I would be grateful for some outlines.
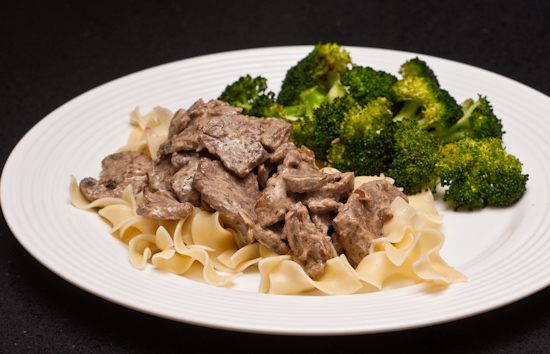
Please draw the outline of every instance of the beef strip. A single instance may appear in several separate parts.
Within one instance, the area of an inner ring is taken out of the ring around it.
[[[305,204],[310,212],[317,213],[325,213],[337,210],[341,205],[351,194],[354,188],[354,173],[350,172],[342,173],[338,172],[333,174],[325,174],[321,177],[313,176],[307,176],[291,175],[285,176],[285,181],[290,192],[306,193],[301,199],[303,204]],[[304,183],[311,183],[311,187]]]
[[[369,252],[370,247],[373,241],[383,235],[382,230],[384,222],[390,220],[393,216],[390,205],[396,197],[400,197],[408,202],[408,198],[397,188],[385,180],[377,180],[365,183],[355,190],[344,205],[339,209],[338,214],[333,221],[334,228],[336,232],[333,236],[334,242],[342,247],[346,255],[352,266],[356,267]]]
[[[290,249],[285,237],[286,237],[283,233],[284,222],[279,222],[272,225],[265,227],[261,227],[260,225],[256,224],[253,230],[253,235],[256,240],[261,244],[267,247],[278,254],[284,255],[289,253]]]
[[[254,120],[264,120],[260,118],[253,118],[241,115],[224,115],[213,117],[203,128],[200,137],[202,142],[209,152],[219,158],[226,168],[243,178],[247,175],[257,166],[261,164],[269,158],[269,154],[264,148],[253,128]]]
[[[148,177],[148,188],[154,192],[160,190],[167,190],[171,192],[172,188],[170,184],[170,180],[175,173],[177,172],[177,168],[172,165],[170,155],[164,155],[156,158],[153,162],[147,173]]]
[[[198,100],[186,111],[178,115],[178,121],[171,123],[171,127],[173,135],[159,147],[158,155],[165,155],[180,151],[201,151],[204,147],[200,138],[200,134],[203,128],[213,117],[225,115],[237,115],[242,112],[242,108],[232,106],[225,102],[217,100],[211,100],[206,103],[202,100]],[[182,122],[188,119],[190,121],[186,124]],[[182,131],[176,133],[181,127],[184,127]]]
[[[291,141],[290,140],[291,124],[282,120],[275,118],[255,118],[251,120],[251,128],[262,144],[269,152],[274,152],[282,145]]]
[[[277,164],[278,164],[282,163],[289,152],[295,150],[299,150],[293,142],[288,142],[281,145],[271,154],[270,158],[270,162]]]
[[[255,203],[254,209],[257,216],[257,222],[259,226],[266,227],[284,220],[285,215],[295,202],[288,194],[285,182],[283,176],[277,173],[268,180],[266,186]]]
[[[194,163],[194,161],[202,156],[201,154],[197,152],[187,151],[180,151],[172,154],[171,158],[171,162],[174,167],[178,170],[190,163]]]
[[[255,211],[257,215],[257,223],[263,227],[269,226],[284,220],[285,215],[296,201],[288,192],[288,188],[285,182],[285,176],[291,174],[297,175],[301,173],[309,174],[318,173],[320,179],[322,175],[314,165],[310,163],[308,156],[294,146],[294,149],[288,146],[285,148],[286,156],[282,162],[278,165],[276,173],[266,181],[266,186],[262,192],[255,205]]]
[[[82,193],[88,201],[92,201],[106,197],[121,197],[124,190],[128,185],[132,185],[133,191],[136,195],[142,191],[147,183],[147,172],[152,162],[151,158],[143,152],[135,151],[126,151],[109,155],[102,160],[102,169],[99,180],[89,177],[82,180],[79,185]]]
[[[313,152],[305,147],[298,148],[283,144],[276,154],[283,148],[287,157],[278,165],[276,174],[269,178],[255,205],[255,210],[257,217],[257,224],[254,230],[254,237],[261,243],[275,252],[282,254],[292,251],[292,247],[286,239],[287,235],[272,226],[282,223],[286,223],[286,217],[298,202],[306,208],[311,225],[315,228],[317,233],[328,237],[329,232],[332,232],[332,219],[339,206],[347,199],[353,190],[353,184],[354,178],[353,173],[345,173],[327,174],[319,170],[315,164]]]
[[[193,210],[193,205],[187,202],[182,203],[175,199],[174,195],[170,192],[166,190],[159,190],[155,192],[152,192],[146,189],[144,195],[146,202],[139,205],[136,211],[137,215],[159,220],[172,220],[185,219]]]
[[[187,126],[191,120],[190,116],[185,109],[181,108],[176,112],[170,122],[169,130],[168,135],[168,139],[179,133],[183,131]]]
[[[286,215],[285,220],[285,224],[283,230],[283,234],[288,241],[290,248],[290,254],[295,262],[301,265],[304,270],[310,277],[314,279],[318,278],[324,274],[325,265],[328,260],[335,257],[336,253],[332,247],[330,237],[319,230],[311,220],[308,209],[298,201]]]
[[[180,202],[188,202],[196,206],[201,206],[201,201],[200,194],[192,185],[196,171],[197,171],[200,160],[200,156],[188,156],[185,160],[186,164],[180,164],[179,170],[174,174],[170,180],[171,187]]]
[[[211,208],[217,210],[236,226],[244,244],[251,244],[254,240],[252,230],[255,224],[256,216],[254,210],[254,205],[260,194],[257,180],[255,174],[249,174],[244,179],[237,176],[225,168],[219,160],[211,160],[207,158],[201,158],[197,171],[194,176],[193,185],[200,193],[202,203],[207,205]]]

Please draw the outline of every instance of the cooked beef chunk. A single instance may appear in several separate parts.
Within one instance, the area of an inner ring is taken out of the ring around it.
[[[144,195],[146,202],[139,205],[136,212],[139,215],[150,218],[160,220],[172,220],[185,219],[193,210],[193,205],[189,203],[181,203],[175,199],[172,193],[166,190],[159,190],[155,192],[151,192],[146,189]]]
[[[218,157],[225,167],[241,177],[245,177],[257,166],[261,164],[269,158],[269,155],[252,128],[254,120],[259,120],[262,118],[253,118],[241,115],[225,115],[212,118],[203,128],[200,136],[203,143],[210,153]]]
[[[270,226],[262,227],[256,224],[253,230],[253,234],[255,239],[260,243],[278,254],[284,255],[289,253],[290,249],[283,234],[284,222],[279,222]]]
[[[201,201],[224,215],[230,221],[235,224],[244,244],[248,244],[254,241],[252,230],[255,224],[255,218],[254,205],[260,194],[257,180],[255,174],[249,174],[244,179],[237,176],[225,168],[219,160],[211,160],[207,158],[201,158],[197,171],[194,176],[193,187],[197,189],[201,195]]]
[[[318,213],[310,212],[310,216],[312,221],[321,232],[327,235],[331,235],[332,225],[332,221],[334,218],[336,214],[336,212],[330,212]]]
[[[170,184],[170,180],[177,171],[177,170],[172,164],[170,155],[164,155],[156,158],[151,166],[148,170],[148,188],[154,192],[160,190],[167,190],[171,192],[172,188]]]
[[[270,157],[270,161],[273,163],[278,164],[284,161],[285,157],[287,156],[289,152],[295,150],[299,150],[293,142],[288,142],[281,145],[272,153]]]
[[[237,115],[243,112],[241,108],[234,107],[222,101],[216,100],[211,100],[206,103],[202,100],[199,100],[188,109],[179,116],[178,120],[182,122],[188,118],[189,122],[187,124],[175,122],[171,128],[174,135],[159,147],[158,156],[180,151],[201,151],[204,147],[200,138],[200,134],[203,128],[213,117],[227,115]],[[181,132],[177,133],[177,129],[185,126]]]
[[[191,120],[190,116],[184,108],[177,110],[170,122],[168,137],[169,138],[173,137],[174,135],[178,134],[184,130],[187,126]]]
[[[171,187],[180,202],[188,202],[196,206],[201,206],[200,194],[192,185],[194,178],[194,176],[198,168],[200,157],[196,156],[190,156],[186,159],[186,163],[181,165],[177,173],[176,172],[170,180]]]
[[[268,180],[266,186],[255,203],[254,209],[257,216],[257,222],[260,227],[267,227],[285,219],[285,215],[295,202],[290,196],[288,196],[286,185],[282,176],[278,174],[276,174]]]
[[[309,189],[302,184],[299,189],[304,191],[298,193],[306,193],[302,198],[302,203],[306,205],[309,211],[313,213],[325,213],[336,210],[341,206],[342,202],[345,202],[354,189],[354,173],[350,172],[343,173],[326,174],[322,178],[315,177],[309,177],[304,179],[314,179],[317,181],[311,184],[315,187]],[[289,191],[296,192],[294,188],[305,181],[298,176],[286,176],[285,181],[288,187]]]
[[[320,231],[312,221],[306,207],[298,201],[286,215],[283,231],[284,236],[288,241],[290,248],[290,254],[295,262],[301,265],[307,274],[314,279],[318,278],[324,274],[325,265],[328,260],[335,257],[336,253],[331,244],[330,237]]]
[[[251,120],[252,126],[251,128],[262,144],[269,152],[274,152],[282,145],[290,141],[291,124],[276,118],[255,118]]]
[[[323,175],[310,160],[307,152],[310,149],[304,150],[298,150],[294,145],[294,149],[287,146],[285,149],[287,155],[282,162],[278,165],[277,172],[273,176],[269,178],[264,189],[256,202],[255,209],[258,224],[263,227],[269,226],[284,220],[286,214],[297,200],[296,200],[292,194],[289,194],[288,187],[285,181],[285,176],[289,175],[312,174],[317,174],[321,179]]]
[[[333,221],[334,228],[336,232],[333,236],[334,242],[341,246],[350,262],[355,268],[368,253],[373,240],[382,236],[382,229],[384,222],[390,220],[393,216],[390,206],[395,198],[400,197],[408,202],[408,198],[397,188],[385,180],[376,180],[362,185],[352,193],[347,202],[339,209],[338,214]]]
[[[178,170],[190,163],[193,163],[199,158],[203,156],[200,153],[196,152],[184,151],[180,151],[172,154],[171,161],[172,165]]]
[[[269,161],[266,161],[258,166],[257,171],[257,175],[259,184],[261,188],[265,188],[267,184],[268,179],[271,177],[276,167],[274,164]]]
[[[152,162],[148,155],[142,152],[134,151],[126,151],[109,155],[102,160],[102,170],[99,181],[93,178],[85,178],[80,183],[80,189],[85,198],[92,201],[105,197],[121,197],[124,190],[128,185],[132,185],[133,193],[137,194],[141,192],[147,183],[147,172]]]
[[[319,170],[314,163],[314,155],[305,146],[300,149],[284,146],[286,157],[278,166],[277,173],[270,177],[255,205],[255,210],[257,217],[257,224],[254,230],[255,238],[261,243],[275,252],[285,254],[287,247],[286,234],[276,232],[271,226],[280,223],[284,223],[289,212],[299,203],[306,208],[311,225],[316,229],[316,233],[321,234],[327,237],[332,225],[332,218],[337,210],[347,199],[353,190],[354,173],[345,173],[327,174]],[[289,244],[291,254],[293,245]]]

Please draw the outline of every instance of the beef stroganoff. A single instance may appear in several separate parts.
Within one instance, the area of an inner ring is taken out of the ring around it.
[[[376,291],[392,286],[395,279],[408,279],[409,283],[428,282],[444,285],[465,281],[465,276],[448,265],[439,254],[445,238],[441,231],[442,215],[437,212],[431,192],[406,197],[389,177],[356,176],[352,173],[317,167],[313,152],[304,146],[297,147],[290,140],[290,124],[274,118],[259,118],[242,115],[240,109],[218,100],[199,100],[187,109],[180,109],[174,113],[159,107],[142,116],[137,108],[129,116],[134,127],[125,146],[104,159],[99,179],[88,177],[79,181],[71,177],[71,201],[76,208],[96,211],[112,225],[111,233],[128,244],[130,263],[141,270],[149,265],[184,277],[194,263],[202,266],[202,281],[212,285],[229,287],[246,269],[257,268],[260,274],[259,292],[278,294],[320,294],[337,295]]]

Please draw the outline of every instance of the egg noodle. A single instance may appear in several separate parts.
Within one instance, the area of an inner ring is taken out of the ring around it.
[[[443,216],[437,212],[432,194],[428,191],[409,197],[409,204],[401,198],[396,198],[391,205],[394,217],[383,225],[383,236],[373,242],[369,254],[354,269],[344,255],[328,260],[323,275],[317,279],[311,279],[298,263],[294,262],[289,255],[278,255],[259,243],[242,246],[236,230],[224,216],[218,212],[211,213],[196,207],[186,219],[170,221],[154,220],[136,214],[137,206],[145,200],[142,193],[135,196],[130,185],[125,189],[121,198],[103,198],[90,202],[81,194],[76,178],[71,175],[70,190],[71,202],[76,208],[95,211],[111,224],[110,233],[128,245],[129,259],[132,266],[141,270],[150,266],[182,276],[190,275],[193,264],[202,267],[201,281],[211,285],[229,287],[235,279],[243,275],[244,270],[255,267],[259,270],[260,276],[259,292],[264,293],[288,295],[309,294],[341,295],[377,291],[422,282],[445,286],[454,283],[466,281],[466,277],[445,262],[439,253],[444,243],[444,236],[441,230]],[[151,157],[156,156],[158,148],[167,138],[172,112],[164,108],[156,107],[149,113],[142,116],[137,108],[129,114],[133,128],[126,145],[117,151],[143,151]],[[384,177],[359,176],[355,178],[355,187],[370,180]]]

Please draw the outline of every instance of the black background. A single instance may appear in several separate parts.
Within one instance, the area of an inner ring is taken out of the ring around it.
[[[176,1],[81,1],[49,2],[3,1],[0,5],[0,160],[2,166],[18,140],[43,117],[67,101],[103,83],[148,67],[199,55],[246,48],[288,45],[313,45],[320,42],[335,42],[339,44],[393,49],[427,54],[463,62],[504,75],[550,95],[550,2],[542,1],[333,1],[243,1],[203,0],[198,2]],[[2,218],[0,225],[0,353],[123,353],[224,351],[257,352],[360,352],[495,353],[544,353],[550,351],[550,288],[546,289],[527,298],[491,312],[441,325],[393,333],[334,337],[305,337],[258,335],[203,328],[153,317],[100,299],[68,283],[47,270],[21,247]]]

